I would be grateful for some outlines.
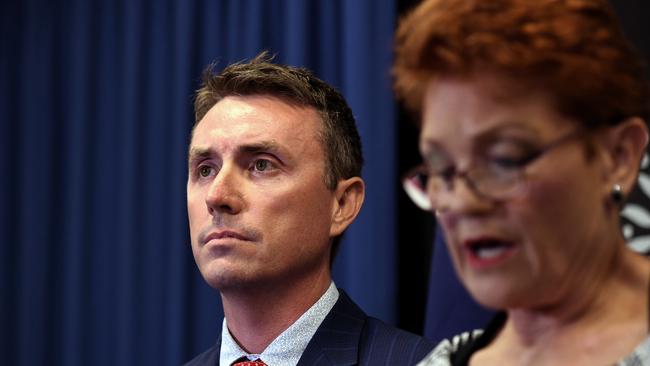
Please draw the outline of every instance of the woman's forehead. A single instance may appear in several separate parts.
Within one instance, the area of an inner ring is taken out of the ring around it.
[[[558,112],[549,96],[541,91],[532,90],[527,93],[520,93],[519,88],[507,89],[512,85],[511,81],[480,77],[468,79],[441,79],[431,82],[427,88],[423,102],[421,139],[426,140],[446,140],[453,136],[460,138],[477,138],[500,131],[526,132],[552,136],[554,130],[572,127],[575,123]]]

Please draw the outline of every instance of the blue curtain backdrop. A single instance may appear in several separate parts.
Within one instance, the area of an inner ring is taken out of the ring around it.
[[[4,0],[0,10],[0,365],[179,365],[214,342],[222,317],[218,294],[204,284],[193,261],[189,244],[185,203],[186,147],[192,122],[191,100],[202,68],[215,59],[224,65],[253,56],[265,48],[276,54],[279,62],[307,66],[343,92],[355,112],[363,141],[366,160],[367,200],[358,220],[348,232],[335,267],[335,279],[370,313],[394,324],[396,317],[395,167],[394,108],[390,87],[391,40],[395,19],[394,3],[389,0],[256,1],[114,0]]]

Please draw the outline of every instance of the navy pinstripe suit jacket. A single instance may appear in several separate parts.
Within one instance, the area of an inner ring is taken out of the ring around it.
[[[428,341],[421,337],[390,326],[378,319],[367,316],[349,297],[345,292],[339,289],[340,295],[334,306],[308,344],[297,366],[317,365],[321,366],[340,365],[414,365],[426,356],[433,347]],[[189,362],[184,366],[219,366],[220,336],[215,345]]]

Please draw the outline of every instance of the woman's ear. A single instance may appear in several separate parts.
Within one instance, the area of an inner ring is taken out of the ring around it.
[[[607,169],[606,175],[610,190],[616,184],[620,185],[622,193],[625,197],[629,195],[636,182],[641,160],[646,150],[648,142],[648,129],[644,120],[638,117],[632,117],[614,126],[608,128],[605,133],[607,159],[609,163]]]
[[[340,235],[354,220],[358,214],[364,201],[365,193],[365,182],[359,177],[353,177],[348,179],[339,181],[335,193],[336,202],[334,204],[332,216],[332,224],[330,230],[330,236],[333,237]]]

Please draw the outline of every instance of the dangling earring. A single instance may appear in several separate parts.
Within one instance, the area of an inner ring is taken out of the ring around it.
[[[624,197],[621,186],[619,184],[615,184],[612,186],[611,195],[612,200],[616,205],[621,206],[623,203]]]

